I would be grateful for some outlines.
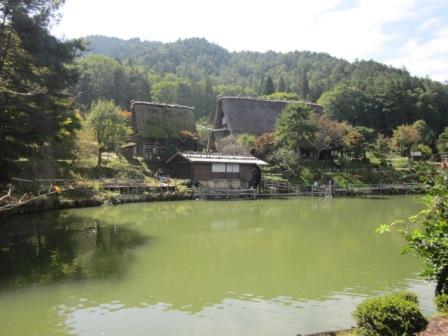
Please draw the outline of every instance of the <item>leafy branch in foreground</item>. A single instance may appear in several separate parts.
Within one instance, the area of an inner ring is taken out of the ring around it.
[[[410,217],[408,222],[395,222],[389,225],[381,225],[376,231],[380,233],[391,231],[393,227],[398,227],[398,231],[404,236],[408,243],[405,252],[416,254],[424,259],[426,266],[422,274],[429,280],[436,280],[436,295],[444,294],[448,294],[448,171],[442,168],[433,181],[433,185],[428,188],[428,195],[424,198],[425,208],[415,215]]]

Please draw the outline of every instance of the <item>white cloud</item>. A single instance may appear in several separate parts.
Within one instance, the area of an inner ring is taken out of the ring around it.
[[[435,32],[430,40],[424,42],[420,42],[415,39],[409,41],[403,48],[399,50],[396,57],[386,62],[390,64],[399,67],[404,66],[412,73],[421,76],[429,76],[435,80],[444,81],[448,80],[448,26]]]
[[[383,49],[386,43],[390,41],[395,37],[393,32],[387,32],[383,30],[384,25],[390,23],[398,22],[412,16],[414,5],[413,1],[399,0],[392,1],[380,0],[375,1],[363,0],[358,2],[356,6],[344,10],[327,13],[318,18],[316,22],[316,29],[313,33],[313,42],[308,44],[314,50],[326,51],[333,55],[346,58],[350,60],[357,58],[370,58]]]
[[[429,30],[438,24],[440,20],[438,18],[432,17],[430,18],[419,25],[418,30],[420,32],[428,31]]]

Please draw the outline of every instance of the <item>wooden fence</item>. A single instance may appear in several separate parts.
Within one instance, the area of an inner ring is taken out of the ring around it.
[[[55,186],[63,187],[70,186],[74,189],[91,188],[116,192],[127,194],[140,194],[144,192],[156,192],[177,191],[177,180],[163,181],[165,180],[149,182],[141,179],[128,179],[110,178],[88,179],[61,179],[57,178],[51,179],[33,179],[11,178],[12,181],[19,184],[31,185],[33,188],[45,190]]]
[[[328,197],[356,195],[395,194],[400,194],[424,192],[426,188],[425,184],[413,183],[389,184],[373,184],[369,185],[363,184],[347,184],[343,186],[333,185],[310,186],[302,185],[289,185],[285,182],[270,182],[265,184],[261,190],[249,189],[217,189],[199,188],[194,190],[194,194],[198,199],[219,200],[244,199],[258,199],[281,198],[304,196],[319,197]]]

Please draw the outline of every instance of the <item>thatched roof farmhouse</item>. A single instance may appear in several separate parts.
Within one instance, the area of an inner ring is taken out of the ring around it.
[[[133,140],[136,144],[134,151],[134,156],[138,156],[151,160],[156,160],[160,158],[160,151],[169,144],[175,143],[176,139],[180,138],[180,132],[184,131],[195,132],[196,130],[193,112],[195,108],[185,106],[152,102],[133,101],[131,105],[131,123],[134,133]]]
[[[280,100],[264,100],[255,98],[243,97],[222,96],[217,98],[217,107],[214,124],[214,129],[210,132],[208,148],[215,151],[215,141],[228,135],[232,135],[236,136],[243,133],[253,134],[251,135],[259,136],[265,133],[273,131],[278,117],[283,110],[290,101]],[[323,107],[317,104],[311,103],[306,103],[316,111],[323,112]]]

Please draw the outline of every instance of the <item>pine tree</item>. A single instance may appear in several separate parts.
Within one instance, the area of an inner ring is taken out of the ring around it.
[[[286,92],[286,84],[283,77],[281,76],[279,80],[277,88],[277,92]]]
[[[264,88],[263,95],[269,95],[275,92],[275,89],[273,80],[271,76],[267,76],[267,77],[264,83]]]
[[[23,156],[27,156],[40,150],[44,144],[64,143],[65,139],[72,137],[79,123],[68,94],[68,87],[77,81],[77,74],[75,68],[69,66],[73,61],[77,51],[82,48],[80,41],[62,42],[49,34],[48,27],[63,1],[39,0],[17,1],[2,1],[0,7],[0,83],[0,173],[5,177],[8,167],[14,159]]]

